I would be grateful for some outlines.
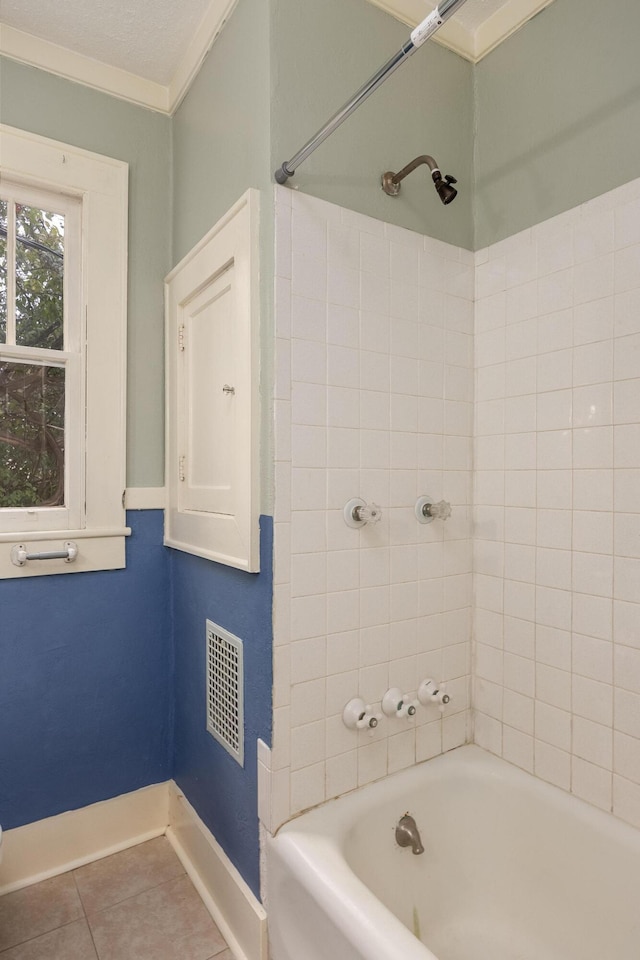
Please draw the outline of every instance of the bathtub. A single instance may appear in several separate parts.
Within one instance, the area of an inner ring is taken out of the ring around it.
[[[267,839],[267,894],[272,960],[583,960],[640,960],[640,832],[473,746],[465,746],[320,807],[284,825],[275,838]],[[407,810],[415,818],[426,851],[418,856],[395,843],[395,824]]]

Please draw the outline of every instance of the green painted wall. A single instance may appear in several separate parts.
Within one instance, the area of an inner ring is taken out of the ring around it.
[[[273,209],[270,170],[269,29],[269,5],[262,0],[240,0],[173,119],[173,263],[177,264],[249,187],[258,188],[261,194],[261,382],[262,408],[261,441],[261,512],[271,515],[273,499],[272,414],[273,324]]]
[[[268,165],[270,133],[269,76],[269,25],[268,4],[261,0],[240,0],[232,16],[220,35],[173,120],[174,160],[174,207],[173,260],[177,263],[250,186],[269,191],[270,181]]]
[[[129,270],[127,484],[140,487],[162,486],[164,475],[163,450],[163,298],[162,279],[170,267],[170,220],[171,122],[169,118],[8,59],[0,59],[0,122],[129,162]]]
[[[429,43],[414,54],[355,114],[300,167],[290,184],[305,192],[377,218],[465,247],[472,247],[473,124],[472,65],[435,43]],[[410,29],[364,0],[271,0],[272,12],[272,171],[292,156],[407,40]],[[401,197],[389,199],[380,188],[380,175],[388,169],[399,170],[417,155],[431,153],[446,171],[459,177],[459,197],[446,209],[437,197],[426,169],[417,171],[403,183]]]
[[[557,0],[548,8],[478,64],[475,71],[476,142],[475,155],[475,245],[478,249],[573,207],[640,176],[640,58],[637,51],[640,34],[640,4],[635,0],[620,0],[609,8],[598,0]]]

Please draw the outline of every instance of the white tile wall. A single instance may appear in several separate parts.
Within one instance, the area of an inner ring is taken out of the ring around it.
[[[480,252],[476,257],[475,566],[475,739],[479,744],[543,778],[640,827],[640,217],[640,180]]]
[[[472,568],[470,524],[473,406],[473,256],[467,252],[283,188],[276,188],[276,357],[275,424],[276,452],[274,612],[274,727],[271,757],[261,756],[263,789],[271,794],[260,803],[272,830],[294,813],[463,743],[468,735]],[[443,720],[436,707],[421,707],[414,722],[383,719],[373,737],[345,729],[342,720],[343,705],[356,695],[377,702],[391,685],[412,693],[425,676],[447,682],[452,699]],[[354,530],[343,523],[342,508],[354,495],[380,504],[384,519],[376,527]],[[452,501],[454,513],[447,523],[418,524],[413,513],[417,496],[425,493]]]
[[[300,810],[461,744],[468,736],[472,567],[474,740],[508,760],[640,828],[640,183],[636,181],[474,255],[467,252],[279,187],[276,192],[276,436],[274,748],[261,756],[262,808],[272,829]],[[346,730],[340,716],[345,702],[356,694],[375,702],[390,684],[412,691],[426,674],[448,682],[453,702],[443,721],[438,712],[421,710],[415,724],[385,720],[373,738]],[[385,520],[374,529],[350,530],[342,520],[342,506],[356,494],[381,504]],[[415,498],[424,491],[453,501],[455,513],[447,525],[418,526],[412,515]],[[474,539],[469,527],[473,465]]]

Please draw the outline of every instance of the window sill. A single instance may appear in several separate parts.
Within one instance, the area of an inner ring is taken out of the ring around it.
[[[123,569],[125,565],[125,539],[131,532],[130,527],[110,530],[72,530],[40,533],[16,534],[0,534],[0,579],[15,579],[37,576]],[[65,541],[77,542],[78,550],[76,558],[71,562],[61,559],[31,560],[20,566],[13,563],[11,557],[12,547],[20,543],[28,544],[29,553],[63,552]]]

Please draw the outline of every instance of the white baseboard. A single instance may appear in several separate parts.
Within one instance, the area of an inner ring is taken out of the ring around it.
[[[0,895],[41,881],[110,855],[165,833],[169,815],[169,790],[166,782],[108,800],[3,832],[2,859],[0,866]]]
[[[17,828],[4,831],[0,867],[0,896],[71,870],[161,835],[166,834],[208,910],[217,924],[237,960],[268,960],[266,912],[213,836],[172,780]]]
[[[266,912],[208,829],[175,784],[171,782],[169,788],[169,826],[167,836],[209,911],[217,924],[237,960],[267,960],[267,923]]]

